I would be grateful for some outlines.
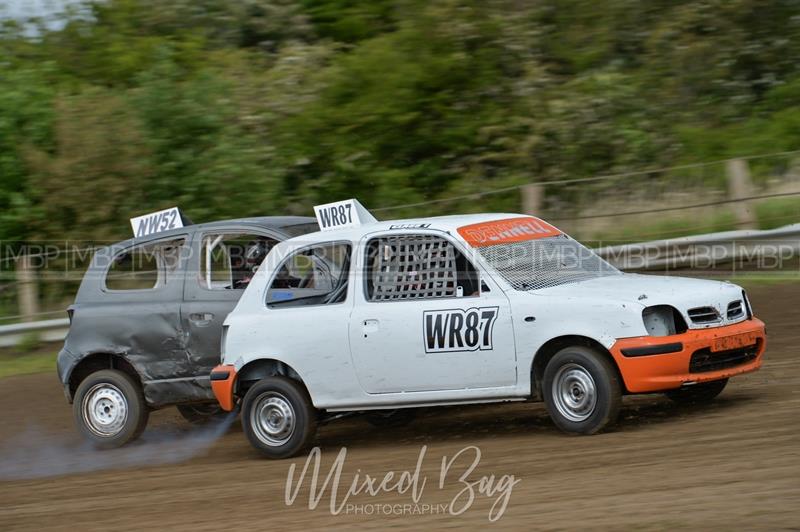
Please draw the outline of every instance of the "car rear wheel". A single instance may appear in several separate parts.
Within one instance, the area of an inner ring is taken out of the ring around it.
[[[245,396],[242,405],[242,422],[244,431],[252,446],[268,458],[277,459],[291,457],[306,448],[315,435],[317,415],[306,390],[298,382],[282,377],[266,377],[250,387]]]
[[[696,384],[665,392],[665,395],[671,400],[680,404],[698,404],[710,401],[716,397],[723,391],[729,379],[722,379],[709,382]]]
[[[101,370],[90,375],[79,384],[73,403],[73,413],[76,425],[83,436],[100,448],[116,448],[138,438],[145,429],[149,416],[149,412],[140,387],[129,375],[117,370]]]
[[[571,346],[561,350],[548,362],[544,372],[543,393],[547,410],[554,423],[565,432],[575,434],[594,434],[616,421],[621,403],[621,387],[616,369],[608,359],[593,349],[582,346]]]

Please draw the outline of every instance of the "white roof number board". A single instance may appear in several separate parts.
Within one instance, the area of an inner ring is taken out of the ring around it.
[[[356,227],[366,223],[375,223],[377,220],[357,200],[351,199],[315,206],[314,207],[315,214],[321,231],[325,231],[337,229]]]
[[[135,238],[147,236],[169,230],[183,227],[183,223],[179,209],[176,207],[163,210],[130,219]]]

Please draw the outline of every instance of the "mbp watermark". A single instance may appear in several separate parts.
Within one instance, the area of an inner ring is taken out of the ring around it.
[[[513,474],[478,474],[482,454],[477,446],[467,446],[451,456],[443,456],[434,479],[422,473],[428,446],[421,446],[414,469],[391,471],[375,476],[359,470],[349,478],[342,478],[347,455],[347,448],[342,447],[323,480],[321,476],[322,454],[318,446],[311,450],[301,470],[294,463],[289,468],[285,488],[285,502],[288,507],[296,504],[301,487],[307,485],[309,490],[308,508],[315,511],[326,494],[330,497],[329,510],[332,515],[354,515],[379,516],[448,514],[456,517],[467,512],[479,498],[487,499],[492,503],[487,516],[492,523],[498,520],[506,513],[514,487],[521,481]],[[398,503],[368,502],[364,503],[352,501],[355,496],[375,497],[387,493],[395,493],[408,499]],[[441,493],[454,490],[456,495],[448,495],[446,502],[426,502],[423,498],[426,493],[437,491]]]

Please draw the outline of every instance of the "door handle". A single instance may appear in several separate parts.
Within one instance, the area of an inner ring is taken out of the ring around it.
[[[379,321],[376,319],[367,319],[363,321],[363,331],[365,339],[369,333],[373,333],[379,331]]]
[[[201,326],[200,327],[209,325],[214,318],[214,314],[210,313],[190,313],[189,318],[190,322],[197,326]]]

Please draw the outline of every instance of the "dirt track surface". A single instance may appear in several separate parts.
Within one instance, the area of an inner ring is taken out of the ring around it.
[[[701,407],[677,407],[661,396],[626,397],[619,424],[611,432],[590,437],[567,437],[554,428],[541,404],[516,404],[432,409],[407,428],[376,430],[357,417],[322,426],[316,442],[323,450],[319,480],[323,482],[342,446],[348,448],[336,500],[339,505],[356,474],[382,478],[389,472],[414,472],[422,447],[426,446],[418,479],[423,485],[415,507],[411,491],[352,496],[337,516],[330,511],[330,485],[315,510],[309,510],[310,471],[293,505],[287,506],[283,496],[291,463],[302,467],[306,458],[275,462],[259,459],[249,447],[236,420],[228,430],[192,428],[171,409],[154,413],[142,442],[119,451],[99,452],[85,448],[72,427],[71,414],[54,375],[34,375],[0,380],[0,530],[84,529],[99,530],[183,529],[190,530],[227,528],[280,530],[330,528],[475,528],[487,526],[491,506],[501,495],[483,496],[475,485],[475,501],[462,515],[452,516],[445,509],[433,514],[428,508],[449,504],[464,487],[459,478],[476,456],[470,449],[453,463],[440,490],[441,461],[472,445],[480,449],[482,458],[468,478],[516,476],[504,515],[491,526],[502,528],[574,529],[578,527],[646,530],[669,528],[732,529],[800,529],[800,369],[796,347],[800,341],[800,288],[780,285],[750,291],[757,313],[768,323],[769,341],[765,365],[760,372],[735,379],[714,403]],[[460,508],[467,492],[451,508]]]

